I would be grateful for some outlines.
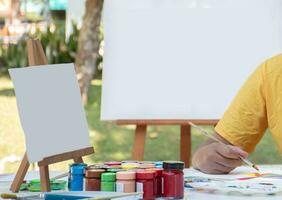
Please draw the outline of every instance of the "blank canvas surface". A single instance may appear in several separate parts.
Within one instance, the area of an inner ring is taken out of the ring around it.
[[[14,85],[16,95],[18,110],[22,127],[24,131],[26,139],[26,146],[29,162],[34,162],[39,161],[45,157],[76,150],[83,148],[90,147],[88,128],[86,118],[81,99],[80,92],[73,64],[58,64],[54,65],[49,65],[21,68],[10,69],[9,72]]]
[[[281,0],[145,0],[106,0],[103,13],[105,38],[101,120],[130,119],[216,119],[220,118],[241,86],[258,65],[268,58],[281,52],[281,12]]]

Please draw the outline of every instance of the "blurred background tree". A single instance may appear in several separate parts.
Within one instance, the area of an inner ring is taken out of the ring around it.
[[[92,80],[96,70],[97,61],[99,57],[100,38],[99,40],[101,15],[103,6],[103,0],[86,0],[85,7],[85,13],[81,30],[79,35],[78,44],[78,50],[76,56],[76,62],[75,62],[77,70],[77,75],[80,86],[83,101],[86,105],[88,98],[88,92],[91,81]]]

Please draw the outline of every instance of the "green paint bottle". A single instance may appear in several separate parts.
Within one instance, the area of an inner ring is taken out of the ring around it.
[[[101,191],[110,191],[114,192],[115,190],[116,174],[111,172],[106,172],[108,173],[103,173],[101,176]]]

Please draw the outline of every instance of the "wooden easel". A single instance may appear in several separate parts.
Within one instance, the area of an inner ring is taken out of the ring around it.
[[[75,163],[82,163],[83,161],[82,157],[87,155],[94,154],[94,148],[92,147],[82,149],[73,151],[47,157],[38,162],[41,184],[41,191],[45,192],[50,191],[49,165],[52,164],[64,161],[73,159]],[[47,59],[44,53],[41,43],[37,40],[30,39],[27,41],[28,57],[29,65],[31,66],[48,64]],[[28,160],[27,153],[25,153],[18,170],[14,179],[11,185],[10,190],[13,192],[18,192],[26,174],[30,165]]]
[[[147,126],[168,125],[175,125],[180,126],[180,160],[184,162],[185,163],[185,167],[189,167],[190,165],[191,149],[191,128],[189,124],[187,123],[190,121],[194,123],[194,124],[203,125],[216,125],[218,121],[218,120],[118,120],[115,122],[119,125],[136,125],[135,134],[134,144],[132,152],[132,159],[137,160],[143,160],[144,158],[145,141],[146,139]]]

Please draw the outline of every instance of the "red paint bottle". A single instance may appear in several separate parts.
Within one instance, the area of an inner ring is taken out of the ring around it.
[[[164,171],[163,170],[164,188],[164,192],[163,197],[170,198],[179,199],[183,199],[184,195],[184,173],[183,175],[184,164],[183,162],[175,161],[167,161],[163,163]]]
[[[137,192],[143,192],[143,200],[154,200],[155,198],[155,189],[154,191],[155,185],[155,179],[156,173],[153,171],[138,171],[136,174],[136,188]]]
[[[163,174],[163,169],[157,168],[152,168],[150,169],[146,169],[146,171],[154,171],[156,175],[155,179],[155,183],[154,188],[156,198],[157,197],[162,197],[163,191],[163,179],[162,172]]]

